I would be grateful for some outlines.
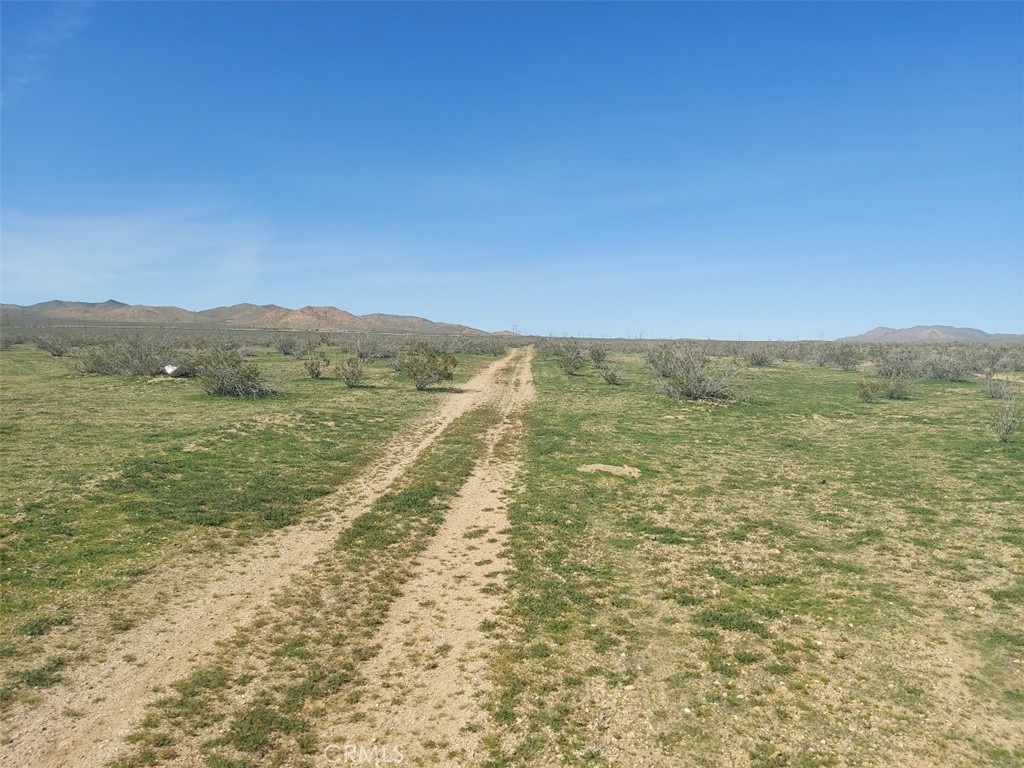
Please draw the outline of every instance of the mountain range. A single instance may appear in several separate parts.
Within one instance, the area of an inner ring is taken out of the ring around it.
[[[113,299],[99,303],[54,300],[27,306],[0,304],[0,323],[7,325],[68,324],[176,326],[331,331],[371,331],[395,333],[454,334],[481,334],[485,332],[462,325],[437,322],[418,317],[375,313],[359,316],[331,306],[310,306],[294,309],[273,305],[238,304],[194,312],[173,306],[130,305]]]
[[[457,335],[487,333],[464,325],[436,322],[419,317],[376,313],[359,316],[332,306],[309,306],[291,309],[272,304],[260,305],[245,303],[219,307],[194,312],[173,306],[132,305],[111,299],[100,303],[53,300],[26,306],[0,303],[0,325],[133,325],[251,329],[302,330],[339,332],[360,331]],[[978,329],[935,325],[900,329],[880,327],[859,335],[836,339],[841,342],[868,343],[940,343],[944,342],[1024,344],[1024,335],[1008,334],[990,334]]]
[[[878,327],[860,335],[836,339],[841,342],[870,343],[958,342],[993,343],[1024,343],[1024,335],[1010,334],[991,334],[978,329],[936,325],[931,325],[900,329]]]

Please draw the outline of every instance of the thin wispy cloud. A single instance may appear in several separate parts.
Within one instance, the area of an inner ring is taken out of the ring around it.
[[[11,97],[23,91],[46,76],[53,57],[60,47],[75,36],[87,21],[90,5],[81,1],[57,4],[47,15],[20,36],[4,40],[2,95],[3,103],[7,104]],[[9,6],[5,13],[12,12]]]
[[[10,296],[26,296],[38,301],[59,296],[124,296],[127,300],[154,295],[165,281],[192,284],[191,296],[182,296],[182,303],[212,301],[226,291],[245,297],[262,278],[270,237],[266,227],[258,220],[202,206],[172,206],[88,215],[30,215],[18,212],[5,212],[3,224],[3,294]]]

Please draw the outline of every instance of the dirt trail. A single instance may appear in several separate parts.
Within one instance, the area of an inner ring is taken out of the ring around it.
[[[457,417],[486,403],[504,398],[498,373],[511,363],[529,371],[530,350],[519,349],[496,361],[454,393],[444,395],[439,407],[385,449],[380,460],[366,469],[358,479],[320,501],[325,511],[313,520],[285,530],[217,564],[218,578],[209,582],[198,578],[191,588],[185,581],[161,615],[122,634],[101,662],[81,666],[66,676],[66,685],[50,691],[40,705],[15,713],[4,726],[0,766],[55,768],[99,766],[114,757],[126,736],[142,717],[145,706],[154,698],[153,687],[165,686],[185,676],[200,658],[254,618],[275,590],[286,585],[334,541],[340,532],[369,507]]]
[[[504,444],[521,430],[519,411],[535,396],[528,358],[516,369],[514,385],[504,390],[501,405],[505,418],[487,434],[488,449],[459,493],[438,532],[417,562],[417,574],[406,584],[376,636],[381,645],[379,653],[360,667],[359,677],[367,681],[358,704],[346,703],[341,697],[324,705],[332,714],[321,728],[319,743],[326,745],[322,761],[343,762],[347,755],[397,759],[410,766],[458,766],[479,764],[483,756],[479,735],[486,716],[478,699],[487,689],[487,654],[494,641],[480,624],[496,617],[506,563],[502,555],[508,522],[505,507],[520,466],[514,451],[503,450]]]

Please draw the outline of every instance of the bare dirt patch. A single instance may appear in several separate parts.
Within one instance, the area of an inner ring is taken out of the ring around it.
[[[992,378],[1019,383],[1024,383],[1024,373],[1020,372],[1007,372],[1003,373],[997,373],[992,376]]]

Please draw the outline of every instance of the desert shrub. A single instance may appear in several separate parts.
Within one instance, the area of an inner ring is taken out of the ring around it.
[[[1019,388],[1015,383],[1001,379],[991,377],[985,379],[982,386],[983,391],[989,398],[996,399],[1010,399],[1016,396]]]
[[[390,360],[400,357],[404,349],[404,342],[396,337],[382,337],[379,350],[375,356],[381,359]]]
[[[204,390],[210,395],[241,397],[263,397],[278,394],[279,390],[267,381],[263,373],[255,363],[244,359],[234,350],[216,349],[208,352],[204,357],[200,366],[200,380]]]
[[[365,364],[358,356],[354,356],[347,359],[335,369],[336,374],[349,388],[361,386],[364,382],[367,374]]]
[[[38,336],[33,340],[36,346],[56,357],[64,357],[70,355],[74,347],[70,339],[60,336],[52,334],[44,334]]]
[[[1007,372],[1024,370],[1024,346],[1020,346],[1013,348],[1005,348],[1000,350],[1001,354],[998,355],[992,366],[992,372]]]
[[[320,379],[327,373],[331,362],[323,350],[312,348],[307,350],[303,364],[304,369],[309,376],[314,379]]]
[[[6,333],[4,333],[0,329],[0,350],[5,350],[16,344],[22,343],[28,340],[25,336]]]
[[[182,350],[173,355],[173,359],[170,360],[170,364],[177,365],[179,369],[176,373],[176,377],[182,378],[194,378],[199,376],[203,365],[210,353],[210,349],[203,348],[195,349]],[[230,347],[225,346],[220,349],[228,350]]]
[[[882,345],[879,349],[877,354],[875,374],[883,378],[912,378],[918,376],[921,371],[921,361],[919,352],[913,348],[903,345]]]
[[[615,385],[621,385],[624,381],[624,377],[622,371],[619,367],[604,362],[598,368],[599,373],[608,384]]]
[[[882,393],[886,398],[898,400],[903,399],[909,399],[912,394],[912,380],[909,376],[893,375],[886,376],[878,376],[876,380]]]
[[[257,352],[247,345],[237,346],[236,350],[240,356],[245,357],[255,357]]]
[[[538,350],[542,357],[547,358],[558,358],[562,351],[562,344],[559,340],[545,339],[540,339],[537,344]]]
[[[785,362],[805,360],[810,359],[811,350],[807,345],[800,342],[777,342],[769,346],[776,351],[777,358]]]
[[[457,361],[453,353],[440,349],[428,341],[421,341],[413,344],[402,352],[399,364],[401,372],[409,376],[417,390],[423,390],[431,385],[452,379],[453,372],[457,365]]]
[[[360,333],[356,334],[352,342],[352,351],[359,360],[369,360],[380,356],[383,349],[383,345],[381,339],[378,335],[370,333]]]
[[[714,361],[704,349],[694,344],[685,344],[670,348],[668,355],[659,354],[655,357],[660,368],[656,372],[662,379],[665,392],[671,397],[698,400],[730,401],[736,398],[737,380],[742,371],[742,367],[732,362]]]
[[[975,366],[962,349],[950,349],[933,355],[925,362],[925,371],[930,378],[949,381],[968,381]]]
[[[1013,435],[1024,426],[1024,415],[1018,405],[1017,398],[1005,399],[994,412],[991,421],[991,425],[996,437],[999,442],[1009,442]]]
[[[227,343],[177,350],[170,355],[172,364],[177,366],[178,370],[175,375],[180,378],[197,378],[201,376],[206,365],[212,360],[223,354],[231,354],[241,356],[240,352]]]
[[[859,399],[863,402],[871,402],[878,398],[882,393],[882,386],[878,380],[870,378],[865,378],[857,383],[857,394]]]
[[[862,358],[861,352],[859,348],[851,344],[842,343],[832,346],[829,350],[829,355],[830,361],[836,364],[844,371],[852,371],[856,370]]]
[[[298,354],[302,346],[301,340],[295,336],[291,335],[284,335],[276,338],[275,345],[282,354],[288,356],[294,356]]]
[[[467,350],[481,354],[485,354],[498,357],[504,354],[508,348],[508,340],[497,337],[487,336],[489,337],[477,338],[470,337],[471,343],[471,349]]]
[[[665,379],[669,378],[672,372],[673,362],[673,353],[671,345],[664,344],[648,349],[646,353],[646,360],[655,376],[661,379]]]
[[[819,367],[826,367],[829,363],[833,362],[832,358],[831,349],[827,344],[819,344],[813,349],[812,358]]]
[[[460,334],[438,337],[439,341],[443,339],[443,346],[453,353],[466,354],[482,354],[497,356],[504,354],[512,340],[505,336],[493,335]]]
[[[179,356],[166,342],[136,336],[131,338],[112,340],[99,345],[85,348],[79,352],[76,364],[78,370],[84,373],[107,375],[120,375],[153,376],[161,373],[165,365],[173,363],[175,358]]]
[[[606,363],[608,355],[608,349],[602,345],[592,344],[588,348],[588,353],[594,365],[599,368]]]
[[[764,343],[754,345],[746,352],[746,358],[749,365],[760,367],[770,365],[774,359],[774,352],[771,345]]]
[[[585,363],[583,353],[575,339],[570,339],[560,346],[557,359],[560,369],[568,375],[575,375],[583,368]]]

